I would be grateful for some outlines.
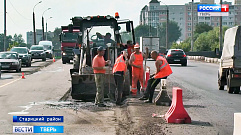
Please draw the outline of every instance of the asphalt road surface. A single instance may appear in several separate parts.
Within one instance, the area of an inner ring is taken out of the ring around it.
[[[218,64],[206,63],[194,61],[189,61],[187,67],[183,67],[179,65],[171,65],[173,73],[168,79],[168,86],[176,86],[182,88],[183,92],[183,98],[184,106],[192,119],[192,123],[191,125],[177,126],[172,124],[173,128],[169,128],[169,130],[173,130],[172,134],[193,134],[197,134],[224,135],[228,135],[233,134],[234,113],[241,112],[241,106],[240,108],[241,98],[241,94],[228,94],[226,90],[222,91],[218,90],[217,81],[217,75],[219,66]],[[192,125],[199,125],[204,128],[201,131],[199,126],[195,131],[196,127]],[[171,91],[169,89],[169,94]]]
[[[217,77],[218,65],[208,63],[189,61],[187,67],[183,67],[179,65],[170,65],[174,72],[167,80],[167,90],[170,96],[172,96],[172,87],[180,87],[183,91],[183,100],[184,106],[192,120],[192,124],[167,124],[164,118],[152,118],[152,113],[156,113],[163,116],[169,108],[169,106],[157,106],[153,104],[146,104],[136,98],[142,95],[135,97],[130,97],[126,100],[126,104],[120,107],[116,107],[113,103],[106,101],[108,107],[100,108],[96,107],[93,102],[87,102],[75,101],[68,97],[66,101],[59,101],[66,93],[70,89],[71,85],[69,71],[72,65],[68,64],[63,65],[60,60],[54,63],[50,59],[45,62],[35,62],[31,68],[22,68],[26,73],[25,79],[21,79],[21,73],[4,72],[3,75],[12,75],[12,79],[6,79],[0,80],[0,134],[12,134],[12,126],[24,126],[31,125],[54,126],[60,125],[64,126],[64,133],[73,135],[77,134],[106,135],[111,135],[115,134],[120,135],[138,134],[143,135],[149,134],[168,135],[198,135],[228,135],[233,133],[233,118],[235,112],[241,112],[240,101],[241,94],[228,94],[227,91],[219,91],[217,85]],[[64,116],[64,123],[12,123],[12,115],[22,116],[20,115],[33,115],[42,116],[47,115],[60,116]],[[154,68],[154,60],[146,62],[153,72]]]

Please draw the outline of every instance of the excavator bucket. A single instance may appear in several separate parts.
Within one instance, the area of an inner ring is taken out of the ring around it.
[[[72,82],[72,88],[71,95],[73,99],[80,100],[94,100],[94,99],[96,95],[96,87],[94,74],[85,74],[79,75],[78,70],[79,69],[70,69],[70,71]],[[106,74],[106,78],[104,86],[104,94],[106,98],[107,96],[107,95],[109,92],[114,95],[116,88],[116,87],[113,74]],[[129,77],[127,77],[128,80],[125,81],[123,96],[124,95],[126,96],[129,95],[130,88],[129,84]],[[110,80],[109,78],[110,76]]]

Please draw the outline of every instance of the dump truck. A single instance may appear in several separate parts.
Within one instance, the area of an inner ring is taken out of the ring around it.
[[[224,90],[224,86],[227,85],[227,92],[229,93],[233,93],[237,94],[240,92],[241,80],[241,26],[236,26],[226,30],[224,38],[224,42],[221,59],[220,60],[220,64],[218,74],[218,82],[219,90]]]
[[[106,49],[104,57],[105,60],[111,60],[111,65],[106,72],[105,88],[104,91],[106,98],[108,94],[114,97],[115,93],[116,87],[114,80],[114,77],[112,73],[112,67],[114,64],[116,59],[120,53],[124,50],[123,41],[120,33],[128,33],[131,37],[132,42],[135,44],[133,21],[127,20],[118,20],[118,14],[114,17],[109,15],[105,16],[98,16],[76,17],[72,17],[72,25],[69,25],[69,31],[71,32],[74,27],[79,27],[79,33],[78,40],[79,48],[74,50],[74,54],[75,52],[73,67],[70,71],[71,77],[71,95],[73,99],[80,100],[91,100],[95,98],[96,92],[96,87],[94,75],[92,67],[92,61],[97,53],[97,47],[102,46]],[[129,72],[127,71],[125,75],[125,79],[124,86],[123,96],[128,96],[130,91],[130,85]],[[99,33],[105,32],[110,33],[112,38],[106,41],[105,36]]]
[[[78,27],[73,27],[73,28],[72,32],[69,32],[68,26],[61,26],[61,30],[62,30],[59,36],[59,37],[61,44],[61,52],[62,62],[63,64],[70,63],[70,60],[73,60],[74,56],[74,54],[73,49],[77,47],[77,43],[78,35],[80,31]]]

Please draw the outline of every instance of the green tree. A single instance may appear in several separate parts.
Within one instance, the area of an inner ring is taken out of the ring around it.
[[[21,34],[18,35],[16,34],[15,33],[12,39],[13,43],[14,42],[20,43],[18,44],[24,43],[24,39],[23,39]]]
[[[211,47],[209,43],[208,34],[209,33],[205,32],[201,34],[200,34],[196,41],[194,43],[194,51],[210,51],[211,49]]]
[[[134,29],[135,33],[135,38],[137,43],[138,42],[139,44],[140,40],[140,36],[141,37],[156,36],[156,29],[155,28],[148,25],[139,25]],[[151,32],[150,34],[148,33]]]
[[[171,21],[170,20],[168,27],[168,48],[170,48],[170,44],[177,41],[180,38],[181,34],[181,29],[178,25],[177,22]],[[160,43],[162,46],[166,46],[166,23],[162,23],[164,24],[160,27],[158,27],[159,31],[158,29],[158,34],[160,38]]]
[[[198,24],[195,26],[195,30],[194,33],[196,33],[200,34],[204,32],[207,32],[213,29],[213,27],[207,24]]]
[[[55,49],[60,49],[61,47],[61,45],[59,39],[59,35],[61,32],[61,28],[55,28],[54,33],[54,34],[53,38],[48,37],[48,40],[51,41],[52,41],[54,48]]]
[[[10,51],[11,48],[17,46],[19,46],[19,43],[15,41],[13,41],[11,45],[10,43],[7,49],[7,51]]]
[[[199,34],[199,35],[195,42],[194,43],[194,50],[197,51],[213,51],[216,49],[214,48],[219,48],[219,27],[215,27],[214,29],[207,32],[205,32],[201,34]],[[222,35],[224,38],[224,35],[225,31],[229,28],[227,27],[223,27],[223,31]]]
[[[4,34],[0,34],[0,51],[4,51]],[[8,36],[6,36],[6,47],[5,45],[6,51],[9,46],[9,44],[12,44],[12,36],[10,35]]]
[[[185,51],[183,52],[189,52],[191,48],[190,38],[180,43],[179,44],[175,42],[173,43],[171,48],[174,49],[181,49]]]

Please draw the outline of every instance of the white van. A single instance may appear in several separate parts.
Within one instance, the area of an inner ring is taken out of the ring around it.
[[[52,41],[41,41],[40,40],[39,45],[43,45],[45,50],[47,51],[45,51],[46,53],[46,57],[52,59],[53,57],[53,48]]]

